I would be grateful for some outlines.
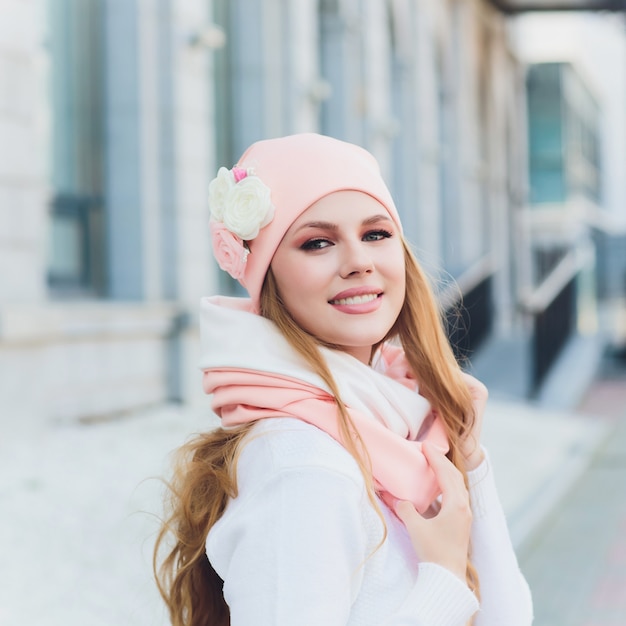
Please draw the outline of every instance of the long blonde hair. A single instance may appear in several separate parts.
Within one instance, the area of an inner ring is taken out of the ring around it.
[[[227,626],[230,622],[229,611],[222,593],[223,583],[208,561],[205,550],[205,543],[209,531],[223,513],[229,499],[237,497],[236,461],[243,442],[252,424],[233,429],[219,429],[195,436],[178,451],[172,481],[169,485],[169,516],[163,523],[157,537],[154,551],[153,566],[158,588],[167,606],[173,626]],[[443,327],[442,314],[439,310],[427,278],[407,244],[403,241],[406,267],[406,296],[398,318],[384,340],[399,339],[412,370],[420,384],[420,391],[440,414],[447,431],[450,442],[449,459],[465,474],[459,446],[474,418],[471,399]],[[345,447],[355,458],[363,474],[369,499],[379,514],[367,451],[355,432],[349,414],[339,395],[337,385],[319,349],[320,341],[302,329],[291,316],[282,302],[273,274],[268,270],[261,294],[261,315],[273,321],[291,345],[326,383],[337,400],[339,424]],[[471,588],[478,592],[478,580],[468,554],[467,581]],[[171,534],[174,540],[173,546],[168,546],[166,541]],[[161,561],[162,550],[167,553]]]

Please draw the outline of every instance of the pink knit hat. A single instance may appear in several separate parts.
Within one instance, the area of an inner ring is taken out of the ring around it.
[[[251,298],[253,308],[258,312],[261,288],[275,251],[289,227],[307,208],[326,195],[340,190],[354,190],[364,192],[379,201],[400,228],[400,220],[391,195],[381,176],[378,164],[374,157],[361,147],[319,134],[308,133],[256,142],[243,154],[237,166],[229,170],[221,168],[209,188],[209,201],[214,254],[221,268],[228,272],[246,288]]]

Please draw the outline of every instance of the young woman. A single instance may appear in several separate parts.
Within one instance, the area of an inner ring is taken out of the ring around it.
[[[293,626],[460,626],[528,626],[533,620],[529,590],[519,570],[480,435],[487,390],[459,369],[448,343],[433,295],[425,276],[403,238],[399,216],[374,158],[360,147],[316,134],[301,134],[253,144],[231,171],[222,167],[209,189],[213,246],[218,263],[247,289],[250,299],[215,297],[202,300],[203,383],[223,428],[197,436],[183,447],[172,485],[171,513],[158,538],[154,556],[157,580],[174,625]]]

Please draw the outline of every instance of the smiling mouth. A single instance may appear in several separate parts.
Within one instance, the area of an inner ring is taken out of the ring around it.
[[[329,301],[330,304],[335,305],[350,305],[361,304],[365,303],[370,302],[378,298],[382,294],[366,294],[362,295],[334,300]]]

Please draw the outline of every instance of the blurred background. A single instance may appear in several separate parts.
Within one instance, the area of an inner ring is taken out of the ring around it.
[[[152,519],[143,509],[158,514],[159,487],[141,480],[166,472],[166,455],[190,433],[213,424],[197,370],[199,297],[219,292],[237,295],[239,287],[214,264],[209,248],[207,188],[219,166],[231,167],[251,141],[297,132],[316,131],[365,146],[376,155],[399,208],[407,236],[435,283],[459,359],[491,388],[493,423],[485,434],[501,472],[503,498],[522,565],[536,591],[537,625],[626,625],[626,543],[616,543],[626,532],[626,462],[617,441],[626,441],[621,419],[626,417],[626,0],[0,0],[0,513],[0,625],[165,624],[149,575]],[[566,537],[557,516],[565,510],[570,521],[589,509],[597,511],[586,530],[574,529],[559,553],[549,536]],[[591,545],[579,563],[565,560],[592,533],[606,542]],[[600,502],[571,501],[571,493],[604,495]],[[602,481],[584,487],[600,460]],[[568,580],[599,558],[592,575]],[[608,501],[617,503],[610,514],[600,508]],[[612,531],[597,529],[610,517]]]

